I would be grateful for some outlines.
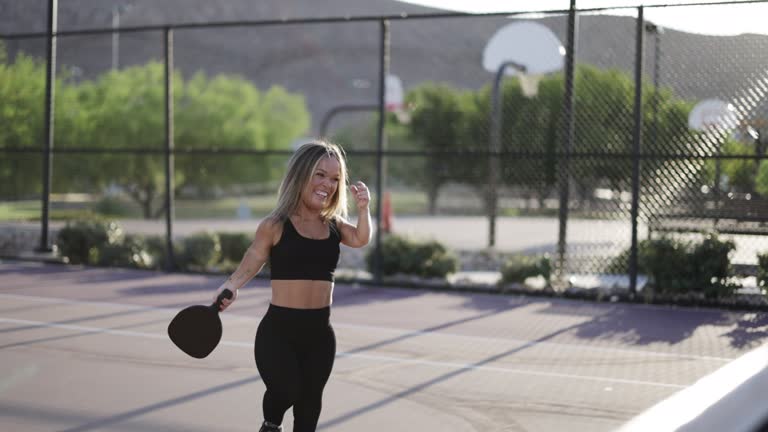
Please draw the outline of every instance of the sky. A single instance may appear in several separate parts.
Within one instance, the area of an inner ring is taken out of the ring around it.
[[[679,6],[651,8],[645,8],[644,14],[645,20],[666,28],[693,33],[726,36],[748,33],[759,34],[768,34],[768,26],[765,21],[768,16],[768,2],[764,3],[735,5]],[[559,10],[569,9],[570,0],[398,0],[408,3],[449,10],[473,13],[494,12],[513,12]],[[576,0],[576,7],[581,9],[661,4],[685,4],[693,1],[659,0],[655,1],[639,0]],[[636,16],[636,9],[620,9],[603,12],[610,14]]]

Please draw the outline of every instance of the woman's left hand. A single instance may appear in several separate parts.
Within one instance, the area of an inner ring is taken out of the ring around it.
[[[359,181],[354,184],[350,185],[350,189],[353,196],[356,201],[357,209],[363,209],[368,207],[370,202],[370,193],[368,187],[361,181]]]

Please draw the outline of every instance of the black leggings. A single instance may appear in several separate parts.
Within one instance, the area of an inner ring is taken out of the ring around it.
[[[315,431],[321,410],[323,389],[330,375],[335,358],[336,344],[334,331],[329,321],[330,315],[330,307],[319,309],[295,309],[270,305],[267,312],[259,324],[255,341],[255,359],[258,370],[266,386],[263,402],[264,420],[277,425],[282,424],[285,412],[292,406],[294,415],[294,432],[306,432]]]

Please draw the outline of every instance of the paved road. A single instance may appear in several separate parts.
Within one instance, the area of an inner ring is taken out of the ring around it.
[[[611,431],[638,413],[764,342],[768,333],[768,318],[763,314],[639,306],[339,285],[336,290],[332,318],[338,337],[338,357],[326,395],[320,430],[385,432],[394,430],[455,431]],[[166,339],[165,328],[175,312],[183,306],[207,301],[221,278],[140,271],[2,262],[0,266],[0,431],[253,431],[260,420],[260,398],[264,388],[253,363],[252,343],[255,330],[270,298],[266,281],[257,280],[244,289],[237,303],[223,315],[225,329],[222,344],[204,361],[186,358]]]

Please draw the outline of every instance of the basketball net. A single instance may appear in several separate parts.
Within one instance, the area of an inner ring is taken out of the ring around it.
[[[387,103],[386,106],[387,111],[394,113],[400,124],[409,124],[411,119],[410,114],[406,108],[405,104]]]
[[[541,79],[543,75],[537,74],[529,75],[520,73],[516,76],[518,77],[523,95],[529,98],[535,97],[538,93],[538,86]]]

